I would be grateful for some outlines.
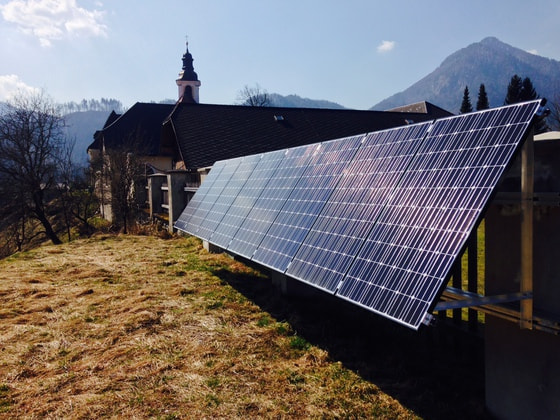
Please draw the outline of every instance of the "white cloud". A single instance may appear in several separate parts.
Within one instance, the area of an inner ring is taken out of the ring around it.
[[[380,53],[386,53],[394,49],[396,42],[394,41],[389,41],[383,40],[381,44],[377,46],[377,51]]]
[[[33,35],[37,37],[41,45],[47,47],[51,45],[53,41],[76,35],[97,36],[107,36],[107,26],[101,22],[105,12],[97,10],[88,10],[80,7],[76,4],[76,0],[13,0],[4,5],[0,5],[0,11],[6,21],[16,24],[24,33]]]
[[[17,75],[12,74],[10,75],[0,75],[0,101],[8,101],[12,99],[16,96],[22,93],[36,94],[40,92],[40,89],[32,87],[28,85],[21,81]]]

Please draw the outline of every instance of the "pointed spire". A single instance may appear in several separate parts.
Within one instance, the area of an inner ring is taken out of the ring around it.
[[[182,58],[183,65],[182,68],[183,71],[179,74],[181,80],[198,81],[198,77],[196,72],[194,71],[192,55],[190,53],[188,47],[188,39],[186,42],[186,51]]]
[[[198,76],[194,69],[192,56],[189,51],[188,38],[187,36],[186,45],[186,51],[183,56],[182,59],[183,64],[182,69],[176,82],[178,86],[179,93],[178,97],[180,102],[189,103],[198,103],[199,99],[199,88],[202,83],[198,80]]]

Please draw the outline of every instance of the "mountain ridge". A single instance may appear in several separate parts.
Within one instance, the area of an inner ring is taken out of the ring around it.
[[[269,96],[272,106],[285,107],[318,108],[333,109],[348,109],[345,107],[335,102],[330,101],[326,100],[319,100],[301,97],[295,94],[291,94],[286,96],[275,93],[271,93]]]
[[[452,112],[458,112],[465,87],[469,87],[471,102],[475,105],[480,84],[484,83],[491,107],[502,106],[506,95],[508,83],[514,74],[530,78],[538,94],[542,97],[552,98],[560,93],[560,61],[533,54],[507,44],[494,37],[486,37],[482,41],[471,44],[451,54],[433,71],[403,91],[397,93],[379,102],[370,109],[375,110],[386,110],[407,104],[425,100],[433,103]]]
[[[95,131],[102,129],[105,122],[111,112],[103,111],[87,110],[89,111],[78,111],[69,113],[64,115],[65,123],[65,133],[68,138],[74,142],[74,147],[72,153],[72,160],[77,163],[83,165],[88,163],[87,147],[92,143]]]

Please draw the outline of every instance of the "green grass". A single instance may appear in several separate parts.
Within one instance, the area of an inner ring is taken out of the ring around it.
[[[485,295],[485,225],[483,220],[477,230],[477,293],[481,295]],[[461,270],[462,290],[468,290],[469,268],[468,260],[469,256],[469,249],[467,248],[461,258]],[[461,311],[461,319],[464,321],[468,321],[468,308],[463,308]],[[478,311],[477,316],[478,322],[483,323],[485,322],[485,314]],[[453,312],[451,309],[447,311],[447,317],[453,317]],[[452,278],[449,283],[450,287],[453,283]]]
[[[296,335],[290,339],[290,346],[292,349],[299,350],[303,351],[309,349],[311,345],[303,338],[299,336]]]

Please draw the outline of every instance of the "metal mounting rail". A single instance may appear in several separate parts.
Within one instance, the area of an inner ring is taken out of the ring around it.
[[[560,207],[560,192],[533,192],[533,203],[535,206]],[[519,205],[521,200],[521,192],[498,192],[495,197],[493,202],[496,204],[515,205]]]
[[[492,296],[484,296],[474,293],[451,287],[446,287],[440,300],[433,311],[440,311],[467,307],[475,309],[486,314],[501,318],[519,324],[523,316],[518,308],[503,306],[504,303],[519,302],[525,300],[532,299],[532,294],[519,292]],[[560,319],[556,315],[539,312],[533,314],[532,321],[533,329],[538,330],[556,335],[560,335]]]
[[[443,297],[450,300],[438,302],[435,308],[436,311],[480,306],[485,305],[504,303],[514,302],[532,298],[532,294],[519,292],[492,296],[484,296],[474,293],[465,291],[451,287],[447,287],[444,293]]]

